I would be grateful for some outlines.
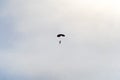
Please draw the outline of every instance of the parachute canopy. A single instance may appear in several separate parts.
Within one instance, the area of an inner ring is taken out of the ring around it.
[[[58,34],[57,37],[65,37],[65,35],[63,34]]]

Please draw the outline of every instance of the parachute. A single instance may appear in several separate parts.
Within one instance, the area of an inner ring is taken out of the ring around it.
[[[65,35],[63,34],[58,34],[57,37],[65,37]]]
[[[65,37],[65,35],[63,34],[58,34],[57,36],[58,38],[63,37]],[[61,40],[59,40],[59,44],[61,44]]]

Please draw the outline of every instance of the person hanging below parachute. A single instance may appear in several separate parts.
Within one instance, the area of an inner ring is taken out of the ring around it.
[[[65,35],[63,34],[58,34],[57,36],[58,38],[65,37]],[[61,44],[61,40],[59,40],[59,44]]]

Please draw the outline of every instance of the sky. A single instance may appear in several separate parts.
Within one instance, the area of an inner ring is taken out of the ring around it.
[[[119,65],[120,57],[120,28],[120,5],[119,7],[120,1],[118,0],[0,0],[0,80],[120,80],[120,63]],[[56,34],[62,33],[67,36],[64,38],[57,38]],[[62,44],[58,44],[59,40],[62,40]]]

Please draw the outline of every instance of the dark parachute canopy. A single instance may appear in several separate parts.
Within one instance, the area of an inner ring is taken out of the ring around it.
[[[63,34],[58,34],[57,37],[65,37],[65,35]]]

